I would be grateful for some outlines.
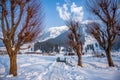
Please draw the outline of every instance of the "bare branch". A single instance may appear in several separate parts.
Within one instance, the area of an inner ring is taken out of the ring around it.
[[[6,38],[6,34],[4,22],[5,14],[5,2],[2,0],[2,19],[1,23],[2,25],[2,29],[3,37]]]
[[[3,40],[1,37],[0,39],[4,41],[3,42],[6,48],[8,54],[10,58],[10,64],[11,62],[10,69],[10,74],[13,74],[14,77],[15,75],[16,77],[17,73],[16,56],[20,49],[23,44],[31,42],[36,39],[41,32],[42,31],[43,23],[43,18],[44,18],[42,14],[44,12],[40,9],[42,9],[41,4],[38,0],[0,0],[0,8],[1,10],[0,9],[1,24],[0,22],[3,35]]]
[[[1,21],[3,37],[3,40],[5,44],[5,46],[9,45],[9,48],[15,47],[15,49],[16,51],[20,49],[20,46],[24,45],[23,44],[31,42],[35,40],[41,32],[42,31],[43,23],[43,19],[44,17],[41,9],[42,9],[40,1],[34,0],[2,0],[1,2],[1,4],[2,2],[1,7],[2,10],[1,15],[2,13],[1,18],[2,16]],[[5,4],[9,3],[9,6]],[[16,9],[18,13],[17,15],[16,13]],[[19,32],[17,32],[17,31],[19,28]],[[12,48],[11,51],[13,51]],[[16,31],[17,33],[16,35]]]
[[[77,53],[78,59],[78,65],[82,67],[82,59],[81,59],[83,47],[83,43],[82,42],[80,32],[79,34],[78,30],[80,26],[79,22],[74,21],[70,20],[69,19],[66,23],[67,27],[68,26],[70,33],[68,35],[68,43],[70,46],[70,48],[71,46],[73,50]]]
[[[106,25],[102,26],[104,25],[100,26],[95,24],[91,25],[93,27],[90,30],[90,32],[98,42],[101,47],[103,47],[103,48],[106,52],[107,57],[109,65],[110,66],[114,66],[110,53],[111,50],[117,36],[120,32],[120,31],[116,29],[119,27],[120,27],[119,22],[120,24],[120,12],[118,12],[118,8],[117,4],[118,6],[117,0],[93,0],[95,1],[91,0],[88,0],[88,1],[93,1],[92,5],[90,2],[89,3],[88,7],[89,6],[91,11],[102,21],[104,22],[102,23]],[[105,28],[102,28],[103,27]]]

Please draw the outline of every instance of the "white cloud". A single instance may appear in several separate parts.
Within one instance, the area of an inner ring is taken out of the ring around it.
[[[63,4],[63,10],[64,8],[67,12],[68,10],[67,4]]]
[[[71,13],[73,13],[73,20],[78,21],[82,21],[83,19],[83,13],[84,15],[83,8],[81,7],[77,7],[77,5],[73,2],[71,6]]]
[[[70,5],[71,4],[67,5],[69,4],[64,4],[61,6],[57,5],[57,10],[59,13],[60,18],[64,20],[69,20],[67,19],[73,18],[71,19],[75,21],[79,21],[79,22],[83,20],[83,16],[84,12],[83,13],[83,9],[80,5],[79,8],[74,2]]]
[[[61,8],[58,4],[57,9],[57,10],[59,13],[60,18],[64,20],[68,20],[70,16],[70,12],[69,14],[67,4],[63,4],[63,6]]]

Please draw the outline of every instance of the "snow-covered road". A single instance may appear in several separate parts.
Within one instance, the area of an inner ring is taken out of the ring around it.
[[[113,56],[113,61],[114,59],[115,65],[117,67],[112,68],[108,67],[107,63],[106,58],[94,58],[90,56],[83,56],[83,68],[77,66],[77,57],[66,57],[68,62],[68,64],[66,64],[62,62],[56,62],[56,60],[57,56],[48,56],[32,55],[28,55],[24,54],[22,55],[18,55],[17,59],[18,67],[18,76],[16,77],[12,77],[12,75],[8,75],[9,69],[9,60],[8,56],[0,56],[0,80],[120,80],[120,56]]]

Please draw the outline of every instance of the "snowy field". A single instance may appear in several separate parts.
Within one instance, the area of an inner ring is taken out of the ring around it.
[[[0,57],[0,80],[120,80],[120,53],[116,53],[112,55],[115,65],[115,67],[108,67],[106,59],[106,57],[102,58],[98,58],[86,55],[83,56],[83,68],[77,66],[77,58],[76,56],[72,57],[66,57],[66,58],[68,62],[67,64],[60,62],[56,62],[56,60],[57,56],[43,56],[35,54],[28,54],[30,55],[24,54],[18,55],[17,59],[18,67],[18,76],[16,77],[11,76],[13,75],[8,75],[9,71],[9,59],[7,55],[1,56]],[[60,57],[63,58],[63,56]]]

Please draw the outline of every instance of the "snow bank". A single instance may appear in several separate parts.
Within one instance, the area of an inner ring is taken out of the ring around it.
[[[9,60],[8,56],[0,56],[0,80],[120,80],[120,55],[115,56],[114,54],[113,59],[115,63],[115,67],[113,68],[108,67],[107,63],[106,58],[97,58],[89,56],[83,56],[83,68],[77,66],[77,57],[75,56],[71,57],[69,56],[65,56],[66,59],[67,59],[68,63],[69,64],[67,64],[60,62],[56,62],[56,58],[59,56],[43,56],[35,54],[33,55],[29,54],[20,54],[22,55],[18,55],[17,59],[18,67],[18,76],[16,77],[11,76],[13,75],[8,75],[9,69]],[[64,56],[60,56],[60,57],[64,57]]]

